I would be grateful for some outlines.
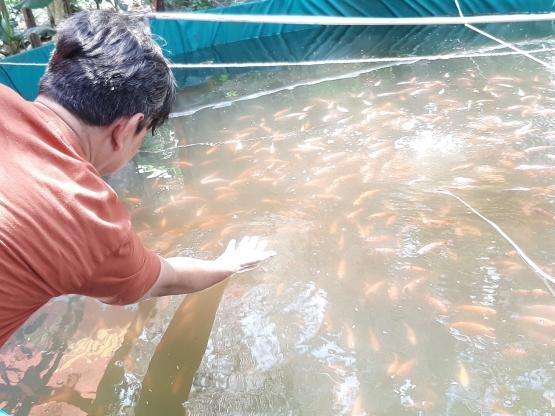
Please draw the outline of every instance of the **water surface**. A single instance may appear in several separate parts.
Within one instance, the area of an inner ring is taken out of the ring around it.
[[[409,61],[401,64],[367,64],[298,68],[213,77],[209,94],[201,86],[182,90],[181,101],[197,96],[194,107],[176,109],[175,116],[123,171],[108,180],[130,210],[134,225],[146,245],[164,256],[191,256],[210,259],[222,253],[229,239],[260,234],[279,255],[254,270],[231,278],[226,284],[190,297],[174,296],[125,308],[108,307],[80,297],[54,300],[36,326],[50,331],[21,330],[4,349],[4,402],[19,414],[42,414],[46,409],[63,414],[144,414],[237,415],[493,415],[548,415],[555,404],[554,358],[555,302],[546,285],[496,230],[454,198],[434,191],[442,189],[457,195],[502,228],[546,273],[554,274],[555,142],[553,71],[521,55]],[[528,50],[555,46],[549,39],[519,45]],[[534,54],[552,64],[551,51]],[[32,365],[41,370],[34,379],[27,367]],[[65,342],[51,340],[58,333]],[[41,351],[50,351],[49,361]]]

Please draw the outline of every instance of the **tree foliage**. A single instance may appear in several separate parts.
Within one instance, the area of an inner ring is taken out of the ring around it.
[[[23,9],[21,8],[37,9],[44,8],[51,4],[53,0],[23,0],[13,6],[13,10],[14,9],[21,11]]]

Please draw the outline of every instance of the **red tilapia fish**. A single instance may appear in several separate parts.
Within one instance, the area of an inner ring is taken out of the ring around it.
[[[517,319],[524,322],[526,322],[531,323],[550,328],[550,329],[554,329],[555,327],[555,321],[541,317],[525,316],[521,316]]]
[[[531,210],[538,214],[552,219],[555,219],[555,215],[548,211],[538,207],[535,207]]]
[[[372,190],[364,192],[354,201],[353,205],[356,206],[360,205],[367,199],[381,192],[381,189],[375,189],[377,190]]]
[[[541,165],[520,165],[515,168],[515,170],[523,171],[538,172],[555,172],[555,166]]]
[[[438,241],[432,242],[422,247],[418,250],[418,254],[423,254],[435,249],[439,247],[448,246],[454,245],[453,244],[451,240],[440,240],[442,241]]]
[[[489,307],[478,305],[461,305],[454,308],[457,310],[464,311],[473,312],[484,315],[494,315],[498,312],[494,309]]]
[[[456,322],[450,325],[450,327],[458,330],[463,332],[474,333],[482,334],[490,336],[495,336],[494,331],[484,325],[472,322],[466,322],[462,321],[460,322]]]

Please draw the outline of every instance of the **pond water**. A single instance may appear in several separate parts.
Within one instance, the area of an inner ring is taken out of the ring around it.
[[[123,171],[108,179],[130,211],[134,226],[146,245],[163,256],[190,256],[209,259],[221,254],[230,239],[259,234],[278,255],[255,269],[199,294],[163,298],[128,307],[109,307],[81,297],[58,298],[38,313],[3,349],[3,407],[18,414],[95,414],[280,415],[550,415],[555,403],[555,299],[542,280],[498,231],[452,196],[435,191],[444,189],[461,198],[498,226],[546,273],[555,275],[555,108],[554,72],[521,54],[383,64],[335,65],[213,77],[207,102],[198,104],[206,85],[182,90],[178,105],[194,95],[196,108],[177,108],[174,116]],[[552,39],[520,44],[525,50],[547,49],[533,55],[553,65]]]

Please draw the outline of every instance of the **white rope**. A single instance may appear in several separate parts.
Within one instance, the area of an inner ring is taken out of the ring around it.
[[[465,26],[501,44],[502,45],[507,47],[531,59],[552,70],[555,68],[554,66],[548,63],[533,56],[529,53],[516,47],[515,46],[493,36],[467,23]]]
[[[216,103],[209,103],[195,108],[177,112],[170,113],[169,117],[172,118],[191,115],[199,111],[209,108],[215,109],[229,106],[237,102],[254,99],[288,90],[292,90],[298,87],[310,86],[319,84],[325,82],[335,81],[343,79],[350,79],[367,73],[392,66],[384,64],[384,65],[360,69],[351,72],[343,73],[334,76],[319,78],[292,84],[288,84],[271,90],[265,89],[258,92],[236,98],[231,100],[223,101]],[[416,60],[399,62],[398,65],[414,63]]]
[[[513,45],[508,43],[489,34],[479,29],[468,23],[465,23],[465,26],[488,38],[493,40],[504,46],[509,48],[531,59],[552,70],[555,68],[554,66],[548,63],[533,56],[529,53],[518,48]],[[459,0],[454,0],[457,8],[462,19],[464,17],[458,1]]]
[[[177,20],[246,23],[291,24],[296,25],[324,25],[328,26],[341,25],[361,25],[365,26],[388,25],[441,25],[493,23],[525,22],[555,20],[555,13],[527,14],[491,15],[471,16],[440,16],[405,18],[381,18],[322,16],[276,15],[242,15],[198,13],[157,13],[147,13],[144,17],[146,24],[151,20]]]
[[[48,66],[48,63],[33,63],[13,62],[5,62],[1,60],[0,61],[0,65],[11,66],[20,66],[39,67],[44,67]]]
[[[453,59],[471,57],[505,56],[516,54],[521,54],[551,69],[553,66],[531,55],[533,53],[552,51],[554,48],[546,48],[527,52],[482,31],[469,24],[464,23],[469,28],[497,42],[503,46],[511,49],[515,52],[503,52],[486,54],[442,55],[437,55],[417,57],[377,58],[342,60],[307,61],[301,62],[265,62],[243,63],[226,63],[218,64],[210,63],[188,64],[169,64],[169,68],[234,68],[257,67],[298,66],[374,63],[404,61]],[[225,16],[224,21],[244,21],[242,20],[232,20],[238,18],[253,18],[250,22],[271,23],[262,19],[266,16],[250,15],[215,15],[192,13],[146,13],[145,18],[152,17],[159,20],[195,20],[218,21],[213,19]],[[518,17],[517,21],[555,20],[555,13],[536,15],[510,15],[488,16],[492,18]],[[7,66],[38,67],[46,67],[49,63],[5,62],[0,59],[0,65]],[[474,17],[465,17],[460,8],[458,0],[454,0],[460,15],[458,23],[463,24],[463,20],[474,19]],[[266,17],[301,18],[318,19],[321,17],[307,16],[268,16]],[[345,24],[358,24],[356,23],[346,23],[350,18],[334,17],[329,19],[341,21]],[[370,21],[375,18],[352,18],[364,21],[366,25],[371,25]],[[408,21],[410,18],[402,18],[397,20]],[[532,19],[533,16],[541,17],[541,19]],[[495,22],[509,21],[501,19]],[[430,18],[415,18],[419,19],[432,19]],[[384,21],[383,17],[377,20]],[[405,24],[403,23],[391,23],[395,24]],[[290,23],[284,21],[281,23]]]
[[[303,61],[301,62],[270,62],[236,63],[226,63],[218,64],[210,63],[188,64],[169,64],[169,68],[180,68],[184,69],[189,68],[232,68],[255,67],[301,66],[347,64],[383,63],[408,61],[413,62],[420,60],[440,60],[481,57],[492,57],[507,56],[521,54],[521,50],[509,52],[494,52],[467,54],[433,55],[428,55],[417,57],[376,58],[344,60]],[[6,62],[0,61],[0,65],[12,66],[46,67],[48,63],[34,63]],[[555,51],[555,48],[542,48],[532,50],[527,52],[527,54]],[[500,48],[504,46],[499,46],[491,49]]]
[[[340,60],[305,61],[299,62],[265,62],[243,63],[229,63],[215,64],[211,63],[203,64],[170,64],[170,68],[232,68],[255,67],[301,66],[323,65],[342,64],[382,63],[391,62],[399,62],[408,61],[413,62],[421,60],[442,60],[466,58],[506,56],[521,54],[520,50],[512,52],[496,52],[465,54],[433,55],[428,55],[416,57],[369,58],[364,59]],[[555,48],[543,48],[529,51],[528,53],[537,53],[550,51],[554,51]]]
[[[238,139],[233,139],[221,142],[202,142],[192,143],[184,145],[178,145],[176,140],[176,143],[170,147],[162,149],[156,150],[146,150],[140,149],[139,153],[153,154],[157,154],[169,152],[173,150],[198,146],[218,147],[224,145],[242,143],[246,143],[256,141],[261,141],[272,140],[276,137],[272,136],[259,136],[261,137],[256,137],[237,140]]]
[[[436,192],[451,196],[457,199],[461,202],[475,214],[477,215],[489,224],[494,228],[514,247],[517,252],[526,263],[538,274],[543,278],[544,282],[550,290],[554,297],[555,293],[552,287],[546,282],[549,281],[555,284],[555,278],[554,278],[546,273],[533,262],[520,248],[508,235],[504,233],[500,227],[492,221],[488,219],[477,211],[463,200],[457,196],[447,191],[443,190],[437,190]]]
[[[456,6],[458,10],[460,17],[464,17],[464,15],[463,15],[462,11],[458,2],[458,0],[454,0]]]
[[[383,65],[383,66],[361,69],[353,72],[345,73],[332,77],[327,77],[294,84],[289,84],[277,89],[266,90],[231,100],[206,104],[195,108],[177,112],[170,113],[169,117],[174,118],[192,115],[199,111],[209,108],[220,108],[225,106],[229,106],[236,102],[259,98],[259,97],[274,94],[286,90],[290,90],[300,86],[314,85],[319,83],[351,78],[373,71],[387,67],[390,65]],[[379,62],[385,63],[392,62],[400,64],[409,64],[417,62],[422,59],[434,60],[435,59],[444,59],[467,58],[498,56],[517,55],[517,52],[510,51],[506,52],[496,52],[469,54],[429,56],[418,58],[385,58]],[[530,52],[538,52],[555,51],[555,48],[546,48],[532,51]],[[320,62],[306,62],[305,65],[315,65],[320,64]],[[272,66],[291,65],[287,62],[278,64],[274,63]],[[370,59],[368,60],[362,60],[366,63],[376,62],[378,61]],[[344,64],[346,61],[338,61],[334,62]],[[244,66],[257,65],[255,64],[244,64]],[[501,48],[501,46],[497,46],[491,49]]]

